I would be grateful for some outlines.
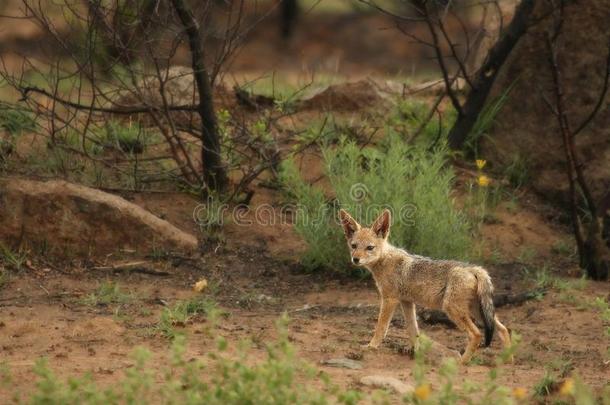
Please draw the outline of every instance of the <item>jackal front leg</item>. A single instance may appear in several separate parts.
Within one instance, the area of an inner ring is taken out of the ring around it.
[[[397,299],[387,299],[381,298],[380,310],[378,320],[375,330],[374,335],[370,342],[367,346],[371,348],[378,348],[382,341],[385,337],[391,320],[395,310],[399,302]]]

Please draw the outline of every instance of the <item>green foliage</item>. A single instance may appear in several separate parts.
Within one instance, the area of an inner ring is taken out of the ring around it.
[[[342,206],[362,224],[370,224],[383,208],[389,208],[393,213],[393,223],[390,238],[392,242],[415,253],[440,258],[468,259],[472,252],[471,222],[455,208],[451,194],[453,178],[451,167],[446,164],[446,151],[441,148],[430,151],[421,146],[411,146],[394,135],[375,147],[360,148],[357,144],[343,140],[337,147],[322,147],[326,171],[335,199],[329,202],[323,189],[308,184],[302,179],[294,162],[289,160],[283,164],[280,178],[288,195],[296,202],[295,230],[309,245],[303,260],[304,265],[310,269],[321,267],[344,269],[348,261],[344,238],[337,220],[337,209]]]
[[[479,155],[478,151],[480,139],[485,136],[494,123],[497,115],[508,100],[511,91],[516,83],[516,80],[498,96],[487,103],[479,114],[473,127],[466,139],[463,147],[467,154],[473,157],[477,158]]]
[[[448,132],[453,125],[457,116],[456,111],[450,107],[442,113],[434,114],[422,128],[422,124],[427,120],[430,113],[430,104],[416,99],[409,98],[400,101],[397,105],[393,114],[389,119],[389,124],[393,126],[397,131],[409,133],[408,137],[414,136],[421,126],[421,132],[415,140],[416,143],[431,147],[444,144],[447,138]]]
[[[133,294],[124,292],[118,284],[112,281],[106,280],[96,290],[85,297],[82,301],[83,304],[92,306],[116,304],[127,304],[133,300]]]
[[[551,251],[556,254],[567,257],[576,257],[577,254],[576,247],[573,240],[563,239],[559,239],[553,243],[551,247]]]
[[[320,267],[339,268],[344,268],[348,260],[347,252],[344,245],[341,228],[333,220],[335,216],[335,210],[327,201],[323,191],[306,183],[302,178],[297,167],[290,159],[282,163],[282,169],[280,178],[282,183],[292,199],[297,202],[296,215],[294,226],[295,231],[306,241],[308,248],[301,260],[306,269],[312,270]]]
[[[29,173],[60,177],[76,182],[99,187],[116,187],[133,189],[137,191],[173,179],[172,174],[176,172],[175,162],[170,158],[158,158],[148,155],[154,159],[141,159],[140,155],[150,147],[162,143],[161,134],[156,131],[144,127],[138,123],[110,120],[103,123],[93,123],[86,128],[78,127],[66,127],[58,131],[48,141],[45,149],[34,148],[27,156],[28,162],[26,166]]]
[[[11,249],[7,246],[4,243],[0,242],[0,263],[12,270],[18,271],[22,270],[27,260],[27,257],[25,251],[21,250],[16,251]]]
[[[114,121],[109,121],[105,127],[105,140],[103,140],[105,146],[114,148],[128,154],[140,154],[144,151],[146,144],[146,131],[138,124],[131,123],[127,125]]]
[[[390,397],[373,394],[369,396],[355,390],[344,390],[333,385],[329,377],[298,357],[295,349],[289,340],[286,315],[277,322],[278,337],[271,342],[261,343],[265,350],[263,358],[252,356],[252,341],[243,341],[234,347],[212,327],[204,335],[213,342],[205,345],[211,349],[202,356],[193,359],[186,349],[186,339],[179,334],[172,342],[168,364],[156,371],[151,365],[151,353],[143,348],[137,348],[132,355],[133,365],[108,388],[100,388],[89,374],[64,381],[52,372],[43,358],[37,362],[34,370],[37,377],[36,386],[30,393],[11,392],[10,383],[3,386],[8,394],[14,394],[15,403],[37,405],[48,404],[145,404],[149,403],[170,404],[263,404],[330,404],[389,403]],[[610,385],[602,390],[601,397],[596,397],[592,390],[576,376],[570,376],[572,366],[570,362],[560,361],[547,365],[545,377],[530,391],[522,387],[509,387],[499,384],[499,378],[506,368],[500,367],[515,353],[521,338],[513,333],[513,346],[503,351],[489,370],[486,379],[480,382],[472,381],[460,372],[455,359],[448,359],[435,371],[426,362],[427,354],[433,349],[431,340],[424,335],[419,336],[412,373],[416,388],[404,396],[401,402],[411,404],[460,404],[464,403],[499,404],[523,403],[540,395],[579,405],[610,404]],[[0,369],[4,381],[10,381],[10,370]]]
[[[9,274],[7,270],[3,267],[0,267],[0,290],[9,283]]]
[[[24,131],[33,131],[36,127],[36,123],[29,112],[11,105],[0,102],[0,164],[5,164],[12,153],[14,151],[17,137]],[[7,134],[3,136],[2,131]]]
[[[510,163],[504,168],[504,173],[509,182],[511,186],[517,189],[527,184],[530,180],[530,175],[529,164],[528,160],[519,154],[515,154],[512,159]]]
[[[547,396],[551,394],[556,390],[558,383],[556,378],[550,371],[546,370],[542,378],[535,384],[533,389],[536,396]]]
[[[173,339],[181,334],[174,328],[177,326],[184,326],[194,317],[200,315],[206,315],[213,318],[217,315],[218,311],[215,302],[208,298],[204,297],[199,297],[192,299],[179,301],[172,306],[164,308],[161,314],[159,321],[155,329],[168,339]]]
[[[227,341],[222,336],[216,335],[215,344],[203,358],[189,359],[186,353],[186,343],[183,337],[176,338],[172,343],[170,364],[157,375],[149,367],[151,355],[145,348],[136,349],[133,356],[134,366],[129,368],[121,379],[106,389],[99,388],[88,375],[63,381],[50,370],[44,361],[39,361],[34,369],[38,378],[36,387],[27,399],[19,399],[17,403],[42,404],[146,404],[150,403],[173,404],[205,404],[209,405],[240,404],[344,404],[349,405],[357,403],[362,395],[356,391],[338,389],[330,383],[328,377],[297,357],[293,346],[289,343],[286,320],[282,319],[278,324],[278,339],[265,344],[265,357],[259,362],[252,362],[249,342],[244,342],[231,352]]]
[[[445,360],[438,369],[437,375],[439,382],[433,386],[430,381],[432,376],[430,368],[426,361],[427,355],[433,348],[432,342],[426,335],[419,335],[415,354],[415,364],[413,368],[413,376],[416,386],[415,390],[404,397],[404,403],[415,404],[460,404],[464,403],[499,404],[511,404],[515,403],[512,390],[498,383],[498,378],[503,370],[499,367],[508,361],[514,354],[520,342],[520,336],[513,334],[513,345],[509,348],[505,349],[496,360],[496,365],[489,370],[487,379],[479,383],[470,380],[459,374],[456,360],[452,358]]]
[[[545,372],[541,379],[534,385],[533,390],[535,396],[540,397],[544,397],[552,395],[561,389],[562,383],[570,374],[574,368],[572,362],[568,360],[556,359],[545,366]]]
[[[4,103],[0,103],[0,129],[2,129],[13,136],[17,136],[26,131],[33,131],[36,127],[35,121],[30,112],[10,105],[5,105]]]

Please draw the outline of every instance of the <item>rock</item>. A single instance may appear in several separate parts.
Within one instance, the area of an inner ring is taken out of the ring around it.
[[[362,363],[358,361],[353,360],[346,358],[336,358],[334,359],[322,360],[320,364],[332,367],[345,368],[355,370],[362,369]]]
[[[461,356],[459,352],[455,350],[451,349],[444,345],[435,341],[432,341],[432,345],[430,349],[426,354],[425,359],[427,362],[436,366],[440,366],[443,362],[449,358],[454,358],[458,363],[461,359]]]
[[[144,209],[118,196],[98,190],[64,181],[40,181],[9,178],[0,180],[0,240],[9,246],[14,247],[25,245],[31,248],[45,249],[45,253],[64,258],[74,257],[78,255],[105,255],[123,249],[146,253],[156,249],[175,250],[189,252],[197,249],[198,242],[196,237],[181,230]]]
[[[405,394],[408,392],[413,391],[414,388],[410,385],[402,382],[396,378],[387,376],[377,375],[370,375],[361,378],[359,382],[363,385],[372,387],[392,390],[400,394]]]

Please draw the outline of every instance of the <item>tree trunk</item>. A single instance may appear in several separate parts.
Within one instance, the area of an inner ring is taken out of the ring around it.
[[[449,134],[449,146],[453,149],[459,149],[461,147],[474,126],[480,113],[484,107],[488,96],[499,70],[504,63],[519,40],[527,30],[534,7],[534,0],[522,0],[516,9],[515,14],[505,32],[490,50],[485,62],[477,73],[473,82],[473,87],[469,93],[465,102],[462,108],[462,114],[459,114],[457,119]]]
[[[588,233],[583,245],[582,253],[580,256],[580,265],[586,272],[589,278],[600,281],[607,280],[609,275],[608,260],[606,256],[607,248],[602,234],[603,228],[603,218],[598,217],[593,219],[588,226]]]
[[[186,32],[192,59],[192,68],[196,83],[199,100],[197,111],[201,118],[202,134],[202,147],[201,156],[203,167],[203,178],[204,186],[211,190],[222,192],[226,188],[227,182],[226,172],[221,158],[219,137],[215,113],[213,107],[213,96],[209,76],[205,67],[202,41],[199,26],[187,4],[182,0],[171,0],[174,8]]]
[[[298,0],[282,0],[281,5],[281,22],[280,26],[281,30],[281,34],[284,39],[287,39],[291,37],[294,31],[294,27],[299,13]]]

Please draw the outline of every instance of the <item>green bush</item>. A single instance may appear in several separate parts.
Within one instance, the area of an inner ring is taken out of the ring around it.
[[[546,399],[548,403],[569,403],[579,405],[610,404],[610,384],[595,391],[576,375],[566,376],[549,384],[545,379],[544,399],[538,395],[540,383],[532,388],[503,386],[498,378],[513,367],[505,364],[515,353],[520,342],[520,335],[513,334],[513,346],[503,351],[489,370],[487,378],[475,382],[460,372],[455,359],[446,359],[438,369],[431,368],[427,361],[428,353],[432,350],[432,341],[422,334],[419,339],[412,368],[412,376],[415,387],[401,397],[395,394],[391,396],[378,391],[370,395],[355,390],[345,389],[335,386],[327,375],[298,357],[295,348],[289,341],[286,316],[277,322],[278,338],[266,344],[264,357],[253,361],[251,342],[245,341],[233,348],[213,327],[208,330],[208,338],[214,338],[215,343],[206,354],[194,359],[187,357],[185,336],[178,336],[173,340],[167,366],[156,369],[150,366],[151,353],[143,348],[137,348],[133,355],[133,365],[109,387],[100,387],[89,374],[64,381],[49,369],[44,359],[39,360],[34,368],[37,378],[35,388],[29,392],[11,390],[10,368],[0,366],[0,387],[14,396],[14,403],[38,405],[105,404],[235,404],[239,405],[322,404],[382,404],[393,403],[416,404],[503,404],[532,403]]]
[[[168,404],[241,404],[246,405],[263,404],[355,404],[361,395],[354,391],[343,391],[331,385],[328,377],[297,357],[294,348],[288,341],[287,323],[284,317],[278,324],[279,337],[265,346],[266,354],[261,361],[253,362],[249,342],[244,342],[230,354],[227,341],[219,335],[214,348],[201,358],[193,360],[186,356],[184,337],[180,336],[172,342],[171,361],[166,368],[154,373],[149,366],[150,352],[142,348],[136,350],[134,354],[134,366],[128,369],[121,379],[108,388],[99,387],[90,376],[71,378],[66,382],[61,380],[49,369],[44,360],[38,362],[34,370],[38,377],[35,389],[25,398],[17,398],[16,403],[43,404],[147,404],[151,403]]]
[[[20,109],[4,103],[0,103],[0,130],[3,130],[13,136],[17,136],[26,131],[32,131],[36,129],[36,123],[30,112],[24,109]]]
[[[161,333],[165,338],[174,339],[182,334],[175,329],[175,326],[183,326],[194,317],[200,315],[206,315],[212,319],[216,318],[218,310],[214,301],[204,297],[198,297],[193,299],[178,301],[174,306],[164,308],[161,314],[160,319],[155,329]]]
[[[388,123],[397,130],[408,133],[407,139],[413,138],[414,142],[420,144],[424,144],[430,147],[442,144],[446,139],[449,131],[453,125],[457,117],[456,109],[448,108],[441,113],[434,113],[430,117],[431,106],[426,102],[416,99],[409,98],[401,100],[397,103],[393,113],[388,119]],[[423,125],[424,121],[427,124]]]
[[[347,251],[341,228],[336,220],[338,207],[346,208],[361,224],[370,224],[383,208],[390,208],[393,214],[393,222],[390,238],[391,242],[412,252],[439,258],[468,259],[472,253],[472,224],[455,206],[451,193],[454,175],[450,166],[446,164],[446,152],[442,147],[430,151],[422,146],[410,146],[394,134],[377,146],[362,148],[354,143],[343,140],[336,148],[322,147],[326,175],[332,188],[330,200],[321,188],[307,184],[301,177],[294,163],[289,160],[283,163],[280,179],[288,195],[296,204],[295,231],[306,241],[308,248],[302,260],[304,265],[311,270],[320,267],[344,269],[348,262]]]

